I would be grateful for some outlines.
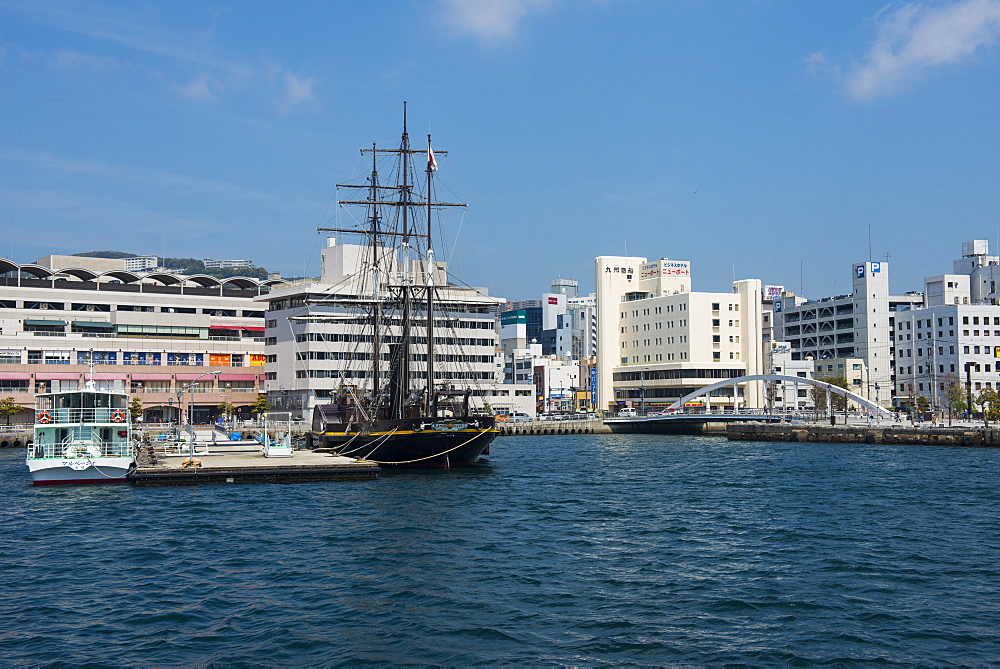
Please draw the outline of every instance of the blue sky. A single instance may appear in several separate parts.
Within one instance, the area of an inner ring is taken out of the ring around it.
[[[891,259],[893,291],[920,290],[925,275],[949,272],[963,240],[985,238],[996,248],[1000,217],[1000,0],[805,2],[801,0],[428,0],[421,2],[0,2],[0,254],[25,263],[47,254],[109,249],[181,257],[247,258],[286,275],[316,274],[320,239],[313,229],[334,222],[336,185],[360,171],[358,148],[398,137],[402,100],[408,100],[413,134],[433,133],[435,145],[449,151],[438,173],[444,186],[471,206],[449,229],[458,242],[452,265],[468,282],[510,299],[536,298],[554,278],[578,278],[585,292],[593,289],[593,257],[624,254],[692,260],[696,290],[727,290],[732,278],[757,278],[817,297],[850,291],[850,263],[869,258]]]

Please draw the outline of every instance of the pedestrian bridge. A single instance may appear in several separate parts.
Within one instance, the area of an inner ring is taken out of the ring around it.
[[[617,417],[605,419],[605,424],[614,432],[680,434],[700,434],[708,432],[724,432],[726,424],[733,422],[778,422],[795,418],[797,413],[773,413],[764,409],[754,408],[719,410],[711,410],[711,392],[733,385],[735,398],[737,384],[759,381],[774,381],[807,385],[824,389],[832,393],[840,395],[857,404],[863,411],[877,415],[888,416],[893,414],[874,402],[843,388],[818,380],[775,374],[762,374],[732,378],[707,385],[681,398],[666,408],[665,413],[634,417]],[[701,410],[683,411],[684,404],[703,397],[705,408]],[[803,419],[812,412],[800,412]]]
[[[857,404],[865,411],[887,416],[892,414],[876,403],[846,389],[821,381],[813,379],[776,374],[763,374],[759,375],[751,375],[727,379],[703,387],[681,398],[669,406],[667,410],[677,410],[689,401],[701,397],[706,398],[706,406],[710,406],[710,393],[715,390],[730,386],[735,388],[738,384],[756,381],[776,381],[797,384],[803,384],[824,389],[835,394],[840,395]]]

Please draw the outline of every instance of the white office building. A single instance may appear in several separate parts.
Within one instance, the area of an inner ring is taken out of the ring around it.
[[[863,382],[852,390],[884,406],[890,406],[896,395],[894,365],[895,316],[897,312],[923,303],[923,294],[917,293],[893,296],[889,294],[889,264],[884,261],[869,261],[852,265],[852,293],[815,300],[806,300],[787,291],[782,298],[774,302],[775,336],[792,345],[794,359],[812,358],[817,366],[817,376],[821,376],[819,365],[842,365],[849,358],[860,358],[864,367]]]
[[[359,333],[356,314],[350,303],[363,301],[371,292],[371,277],[358,274],[367,247],[353,244],[337,244],[335,238],[329,238],[327,247],[322,250],[321,274],[320,279],[284,285],[260,300],[266,304],[267,386],[272,403],[308,415],[316,404],[327,403],[346,384],[364,387],[368,379],[357,360],[371,360],[370,337]],[[492,310],[504,300],[488,296],[484,289],[447,284],[444,262],[437,262],[434,274],[438,304],[442,311],[436,319],[435,336],[439,340],[435,369],[438,381],[472,389],[474,399],[481,408],[488,404],[494,410],[523,410],[524,396],[514,394],[521,389],[496,382],[497,335]],[[412,374],[426,374],[426,361],[414,358]],[[390,337],[400,337],[399,325],[390,326]],[[418,324],[413,335],[420,338],[427,331]],[[388,258],[391,251],[382,248]]]

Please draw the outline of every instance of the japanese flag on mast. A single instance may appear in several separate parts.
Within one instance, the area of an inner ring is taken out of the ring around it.
[[[430,142],[428,140],[428,152],[427,169],[432,172],[438,170],[438,165],[433,152]]]

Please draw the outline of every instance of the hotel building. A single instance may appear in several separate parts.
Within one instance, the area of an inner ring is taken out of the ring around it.
[[[596,408],[606,410],[628,405],[650,407],[665,406],[700,388],[724,379],[763,373],[761,306],[761,281],[754,279],[733,282],[733,293],[692,292],[690,262],[664,259],[653,261],[640,257],[601,256],[596,259],[597,337]],[[739,386],[739,395],[734,398],[732,388],[715,391],[710,399],[714,406],[764,407],[762,383],[753,382]]]

